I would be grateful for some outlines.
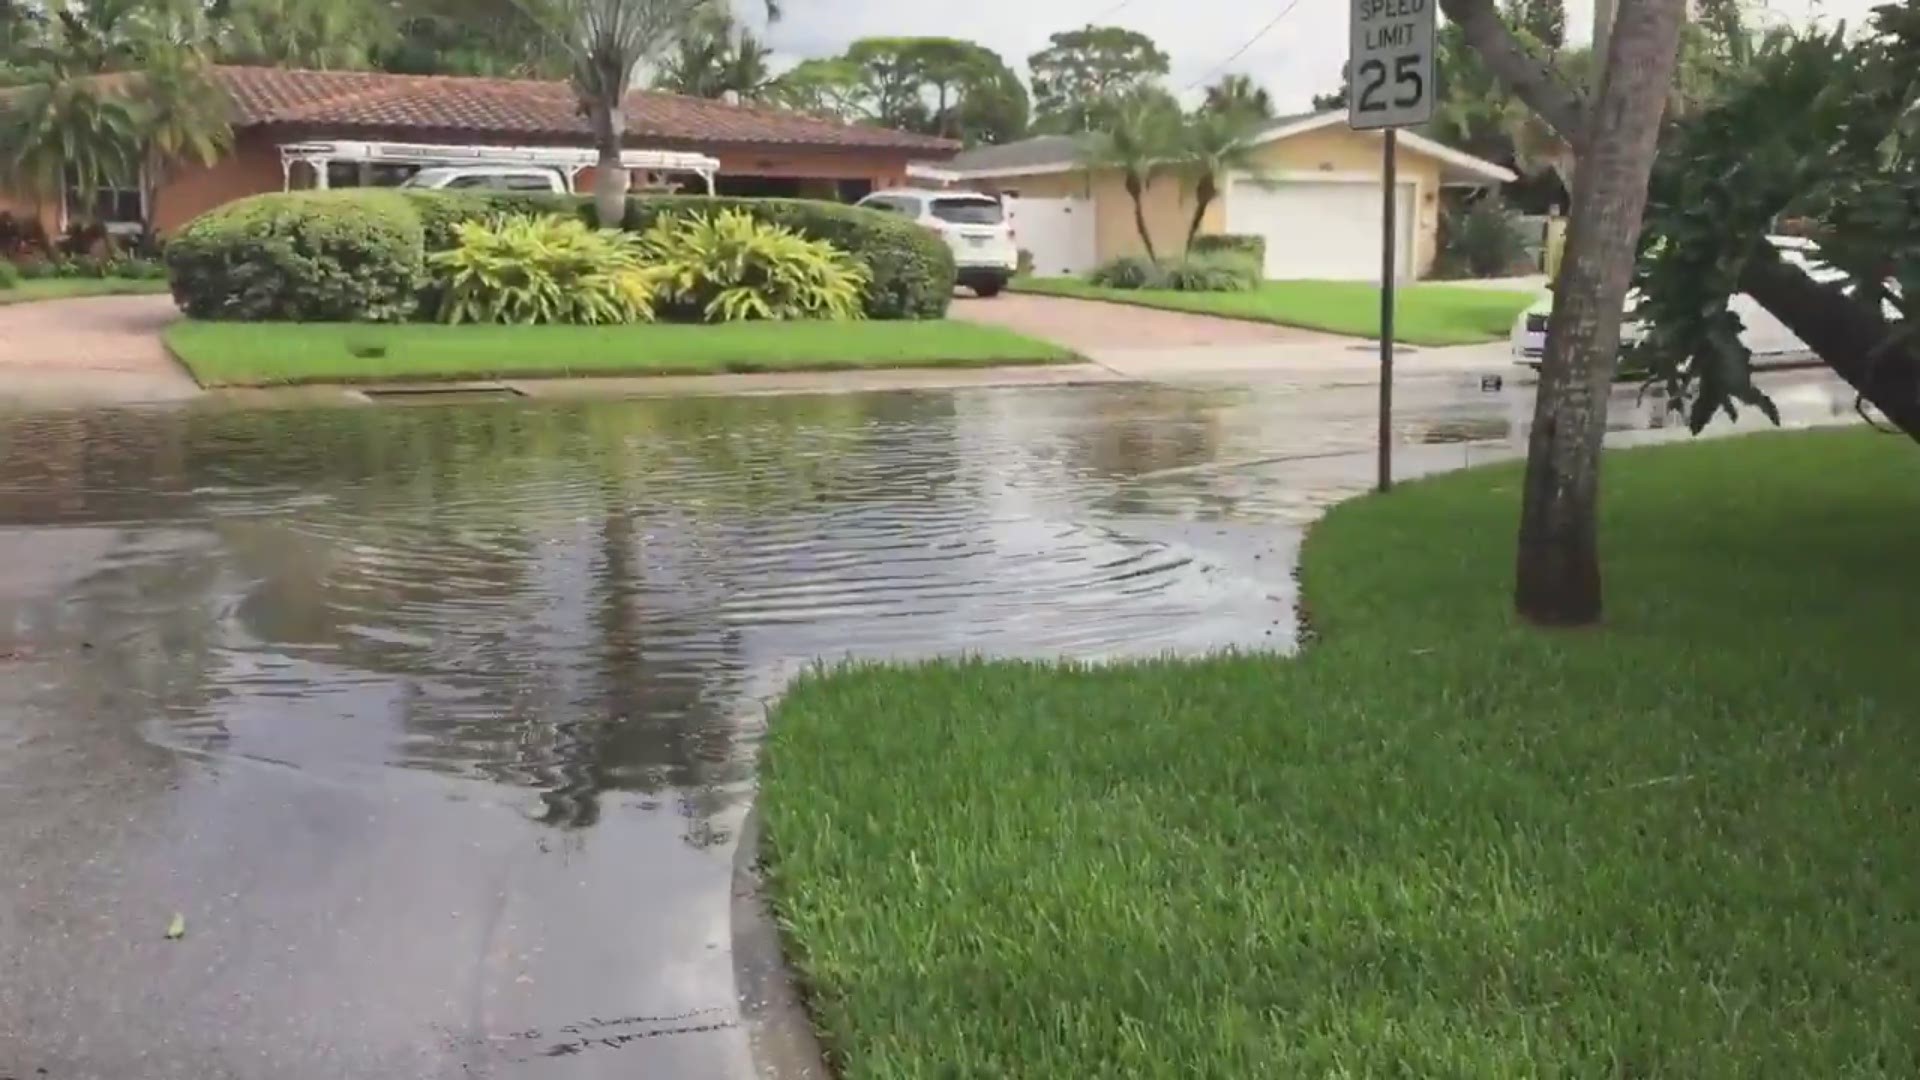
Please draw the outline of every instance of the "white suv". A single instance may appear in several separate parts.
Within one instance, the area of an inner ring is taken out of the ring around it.
[[[953,251],[958,270],[958,283],[989,299],[1002,291],[1018,269],[1019,255],[1005,206],[995,197],[977,193],[916,189],[890,189],[873,193],[856,204],[865,208],[900,214],[940,234]]]
[[[475,190],[492,191],[568,193],[568,185],[557,170],[535,167],[467,166],[425,167],[399,186],[419,190]]]

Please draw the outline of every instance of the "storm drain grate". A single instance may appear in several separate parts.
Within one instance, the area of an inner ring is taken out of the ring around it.
[[[370,400],[382,402],[411,403],[460,403],[517,400],[526,396],[522,391],[505,384],[458,384],[436,385],[429,384],[361,388],[360,393]]]

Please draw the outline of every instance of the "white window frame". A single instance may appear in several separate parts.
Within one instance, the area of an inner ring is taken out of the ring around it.
[[[144,163],[142,163],[130,187],[111,186],[98,188],[95,192],[109,190],[119,193],[130,192],[136,195],[140,209],[140,219],[134,222],[102,222],[109,236],[124,237],[142,235],[151,216]],[[71,211],[69,193],[73,190],[67,182],[63,171],[59,205],[59,230],[62,235],[70,231],[74,221]]]

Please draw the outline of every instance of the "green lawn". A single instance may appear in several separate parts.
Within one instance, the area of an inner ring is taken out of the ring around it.
[[[825,1035],[846,1077],[1911,1077],[1920,1074],[1920,856],[1920,453],[1906,440],[1853,431],[1736,439],[1610,456],[1604,528],[1610,610],[1604,630],[1544,633],[1516,626],[1508,607],[1519,472],[1511,466],[1444,477],[1337,508],[1309,538],[1302,582],[1320,639],[1297,661],[1253,656],[1088,669],[984,661],[832,672],[803,679],[776,710],[761,784],[775,900]]]
[[[1099,287],[1075,278],[1021,278],[1012,287],[1023,292],[1108,301],[1272,323],[1377,339],[1379,335],[1379,288],[1360,282],[1314,281],[1278,281],[1264,283],[1258,290],[1240,293],[1196,293],[1165,290],[1122,290]],[[1435,346],[1478,343],[1506,339],[1518,314],[1532,304],[1536,297],[1525,293],[1460,286],[1426,284],[1403,287],[1398,293],[1395,339],[1409,344]]]
[[[0,306],[44,300],[115,295],[165,294],[170,290],[166,280],[72,278],[68,279],[40,279],[19,282],[15,287],[0,289]]]
[[[167,331],[168,345],[204,386],[231,386],[396,380],[442,380],[607,375],[658,375],[909,367],[970,366],[1067,362],[1076,358],[1069,350],[1000,329],[953,321],[903,322],[871,321],[618,326],[485,326],[306,324],[182,322]]]

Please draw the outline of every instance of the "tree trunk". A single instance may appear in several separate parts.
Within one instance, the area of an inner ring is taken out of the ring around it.
[[[1136,178],[1129,176],[1126,181],[1126,189],[1132,201],[1136,227],[1149,258],[1157,263],[1158,257],[1144,211],[1144,200],[1145,186]]]
[[[1195,200],[1196,204],[1195,211],[1191,220],[1186,243],[1189,252],[1202,227],[1206,212],[1219,193],[1212,175],[1203,175],[1196,184]]]
[[[1740,289],[1780,320],[1846,382],[1910,437],[1920,442],[1920,355],[1912,338],[1900,339],[1882,313],[1844,296],[1838,290],[1818,284],[1801,269],[1781,261],[1766,244],[1762,257],[1750,260],[1740,279]]]
[[[594,104],[592,118],[598,155],[594,183],[594,199],[597,219],[602,228],[618,229],[624,222],[630,178],[622,164],[625,120],[623,103],[601,101]]]
[[[1596,519],[1602,442],[1619,349],[1621,317],[1633,267],[1662,112],[1673,75],[1685,9],[1684,0],[1622,0],[1617,17],[1602,91],[1588,119],[1573,198],[1565,260],[1557,286],[1530,440],[1517,561],[1516,608],[1523,617],[1540,624],[1574,626],[1597,622],[1602,610]]]

